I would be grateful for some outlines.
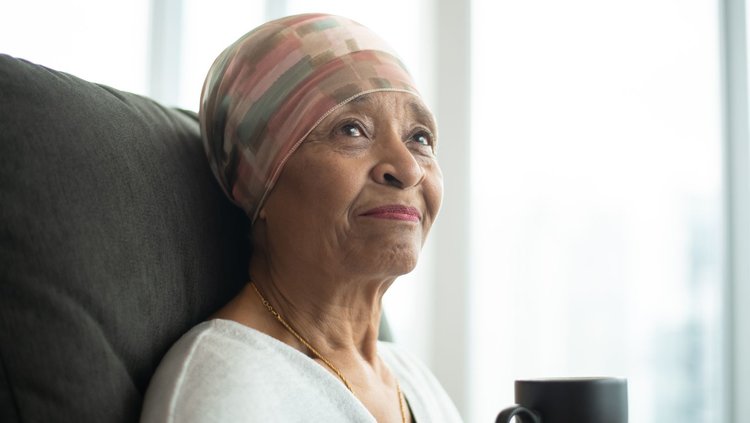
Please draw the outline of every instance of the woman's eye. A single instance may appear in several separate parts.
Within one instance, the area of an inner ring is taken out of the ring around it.
[[[412,136],[412,140],[417,143],[421,145],[427,146],[431,146],[432,142],[430,134],[429,134],[425,132],[418,132]]]
[[[359,125],[353,124],[346,124],[341,127],[341,133],[344,135],[352,137],[359,137],[364,135],[362,130]]]

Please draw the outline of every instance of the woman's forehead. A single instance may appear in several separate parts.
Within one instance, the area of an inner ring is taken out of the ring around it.
[[[425,125],[435,127],[434,117],[428,108],[419,97],[409,93],[384,91],[386,92],[378,92],[362,95],[352,100],[340,108],[337,113],[333,113],[332,117],[343,114],[353,112],[362,112],[373,113],[393,111],[397,112],[405,117],[415,120]],[[395,106],[399,108],[396,110],[392,109]]]

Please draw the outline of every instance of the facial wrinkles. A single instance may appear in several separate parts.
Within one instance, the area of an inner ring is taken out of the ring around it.
[[[364,130],[363,137],[381,141],[385,136],[398,138],[399,142],[404,143],[412,142],[411,137],[417,133],[424,132],[435,143],[435,126],[430,113],[418,103],[411,101],[404,105],[394,101],[372,100],[372,96],[363,96],[347,105],[338,113],[331,117],[313,132],[316,140],[324,138],[322,126],[327,132],[332,132],[338,129],[337,125],[348,124],[356,124]],[[416,156],[433,156],[413,147],[409,149]]]
[[[343,168],[360,170],[354,174],[340,175],[338,177],[347,177],[358,181],[357,186],[362,188],[351,200],[347,207],[341,210],[334,226],[333,237],[327,240],[327,248],[344,251],[343,263],[354,262],[361,254],[372,254],[372,252],[352,250],[344,246],[360,244],[351,242],[358,232],[353,229],[353,220],[357,220],[357,213],[362,212],[356,208],[363,200],[372,202],[373,190],[378,191],[384,188],[372,187],[368,170],[385,157],[391,159],[397,154],[401,155],[397,160],[414,160],[402,141],[404,130],[402,126],[404,120],[389,113],[378,113],[379,110],[394,110],[387,104],[378,104],[371,101],[362,101],[352,105],[354,110],[343,110],[324,123],[316,133],[313,142],[325,142],[325,137],[320,134],[329,134],[329,145],[335,157],[331,159],[361,162]],[[342,125],[353,124],[363,125],[361,137],[350,137],[340,130]],[[423,204],[414,204],[415,198],[411,198],[409,203],[420,208],[425,213]],[[358,148],[347,147],[347,143],[356,145]],[[404,197],[403,194],[391,197]],[[357,153],[352,155],[352,149]],[[403,155],[409,155],[408,159]]]
[[[441,193],[439,168],[433,154],[422,154],[405,144],[418,127],[434,132],[434,127],[419,105],[412,101],[379,98],[375,100],[355,101],[330,116],[313,131],[290,162],[288,170],[296,175],[284,189],[295,189],[295,196],[305,196],[307,202],[330,205],[317,220],[313,217],[305,218],[309,239],[315,241],[314,250],[308,260],[322,272],[326,272],[324,260],[316,261],[316,257],[338,258],[342,265],[354,270],[365,256],[375,256],[398,259],[398,255],[412,248],[408,243],[381,245],[377,251],[372,250],[367,242],[372,233],[362,232],[357,222],[357,214],[365,211],[356,209],[395,202],[407,204],[420,208],[424,217],[419,230],[419,245],[423,244],[439,207]],[[425,175],[419,184],[404,189],[375,182],[370,171],[382,160],[390,160],[395,166],[416,165]],[[360,138],[347,136],[341,129],[341,125],[358,121],[365,133]],[[342,177],[350,183],[340,184]],[[405,160],[413,161],[410,165]]]
[[[284,189],[293,189],[293,197],[304,198],[303,203],[313,206],[330,205],[322,211],[316,208],[305,214],[303,226],[307,228],[307,240],[314,243],[299,253],[302,258],[306,252],[313,252],[312,256],[307,257],[308,265],[318,267],[318,272],[325,274],[327,270],[325,261],[318,261],[317,257],[342,257],[342,249],[351,235],[348,223],[348,207],[341,207],[341,198],[352,198],[353,193],[329,189],[336,185],[338,178],[357,178],[356,174],[341,174],[352,166],[341,166],[341,160],[354,160],[350,157],[342,158],[340,153],[331,148],[330,138],[317,134],[305,142],[289,162],[285,171],[295,175],[291,181],[285,181]],[[293,211],[293,213],[306,212],[301,210]],[[355,184],[355,188],[361,184]],[[297,237],[296,233],[291,237]]]

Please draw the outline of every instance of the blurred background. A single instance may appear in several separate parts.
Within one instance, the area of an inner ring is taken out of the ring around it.
[[[445,204],[417,269],[397,282],[386,297],[386,311],[397,341],[422,358],[443,382],[467,422],[490,422],[501,408],[513,402],[513,379],[526,377],[611,375],[629,378],[631,422],[737,423],[750,421],[750,269],[750,150],[748,143],[746,16],[744,0],[542,0],[527,2],[504,0],[380,0],[376,2],[320,0],[45,0],[1,0],[0,51],[93,81],[155,98],[163,103],[197,111],[204,74],[220,51],[244,33],[267,20],[289,14],[325,11],[350,17],[381,33],[400,53],[437,116],[440,128],[439,156],[446,180]]]

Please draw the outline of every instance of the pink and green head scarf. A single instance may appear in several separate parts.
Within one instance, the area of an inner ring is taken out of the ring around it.
[[[288,158],[323,119],[339,107],[364,94],[381,91],[400,91],[419,95],[407,70],[388,45],[366,27],[343,17],[321,14],[307,14],[287,17],[266,23],[246,34],[220,54],[210,69],[204,84],[200,107],[200,123],[203,142],[213,171],[228,197],[245,211],[254,223],[261,205],[272,188]]]

